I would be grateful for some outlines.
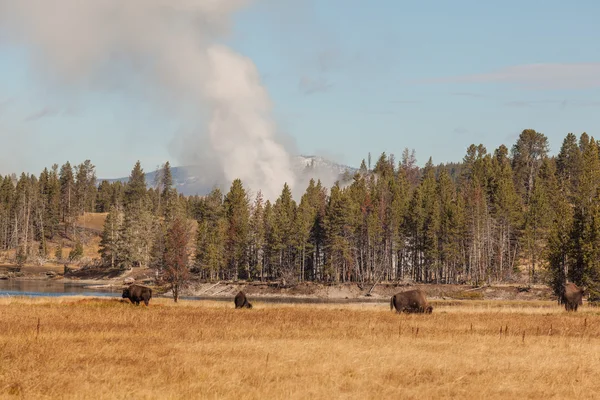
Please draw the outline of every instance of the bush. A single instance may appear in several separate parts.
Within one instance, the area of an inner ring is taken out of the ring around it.
[[[82,258],[83,256],[83,246],[81,242],[77,242],[75,246],[71,251],[69,255],[69,260],[72,261],[78,260]]]
[[[19,268],[23,267],[27,260],[27,255],[23,246],[20,246],[16,255],[16,261],[17,265]]]
[[[57,262],[60,262],[63,258],[63,251],[62,242],[58,244],[55,251],[55,258]]]

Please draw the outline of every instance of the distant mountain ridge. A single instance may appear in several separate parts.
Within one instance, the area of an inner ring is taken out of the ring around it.
[[[300,155],[292,157],[293,169],[297,176],[308,181],[310,178],[321,179],[323,183],[329,185],[341,178],[347,173],[353,176],[359,169],[334,162],[319,156],[311,156]],[[207,195],[217,184],[217,182],[209,182],[201,176],[201,171],[199,167],[191,165],[187,166],[171,167],[174,185],[178,192],[186,195]],[[157,175],[160,171],[154,171],[144,174],[148,187],[153,187]],[[105,180],[111,183],[119,181],[126,183],[129,177],[112,179],[98,179],[98,182]]]

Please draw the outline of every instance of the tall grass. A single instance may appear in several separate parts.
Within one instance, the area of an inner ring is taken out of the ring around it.
[[[183,301],[176,305],[165,299],[153,299],[149,308],[134,306],[116,299],[13,299],[0,299],[0,396],[20,398],[102,398],[317,399],[346,398],[366,399],[427,398],[587,398],[595,396],[600,376],[600,315],[594,308],[582,307],[579,312],[567,314],[553,302],[516,303],[512,302],[458,301],[436,304],[433,315],[397,315],[381,304],[325,305],[269,305],[255,301],[253,310],[233,310],[233,303]]]

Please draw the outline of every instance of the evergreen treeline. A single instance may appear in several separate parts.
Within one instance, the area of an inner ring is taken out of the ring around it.
[[[74,168],[68,164],[43,171],[39,178],[27,175],[3,177],[0,189],[0,246],[4,249],[18,249],[17,256],[25,259],[39,253],[47,254],[46,240],[71,235],[73,219],[85,212],[107,212],[100,251],[103,264],[108,267],[148,266],[165,270],[169,244],[182,242],[168,232],[188,237],[193,229],[182,221],[193,219],[197,222],[190,247],[190,270],[204,279],[285,279],[289,281],[362,282],[405,279],[430,283],[476,283],[520,280],[518,266],[524,266],[530,283],[546,281],[558,291],[565,279],[588,286],[595,296],[594,284],[600,279],[600,143],[584,133],[578,138],[569,132],[557,157],[548,157],[548,140],[542,133],[525,129],[510,150],[504,144],[490,153],[483,145],[470,145],[462,162],[436,166],[429,160],[424,168],[417,168],[415,154],[405,150],[399,162],[384,153],[373,163],[363,161],[357,175],[328,189],[318,181],[311,181],[299,201],[294,200],[287,184],[274,202],[264,200],[260,192],[251,197],[240,180],[235,180],[226,194],[215,188],[208,196],[183,197],[174,188],[169,163],[165,164],[149,190],[139,161],[133,169],[128,184],[103,182],[97,187],[94,166],[88,161]]]

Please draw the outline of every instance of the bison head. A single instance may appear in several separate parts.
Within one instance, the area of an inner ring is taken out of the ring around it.
[[[129,296],[129,289],[127,288],[123,290],[122,298],[128,298]]]
[[[433,307],[430,305],[426,307],[425,312],[425,313],[430,314],[432,313]]]

